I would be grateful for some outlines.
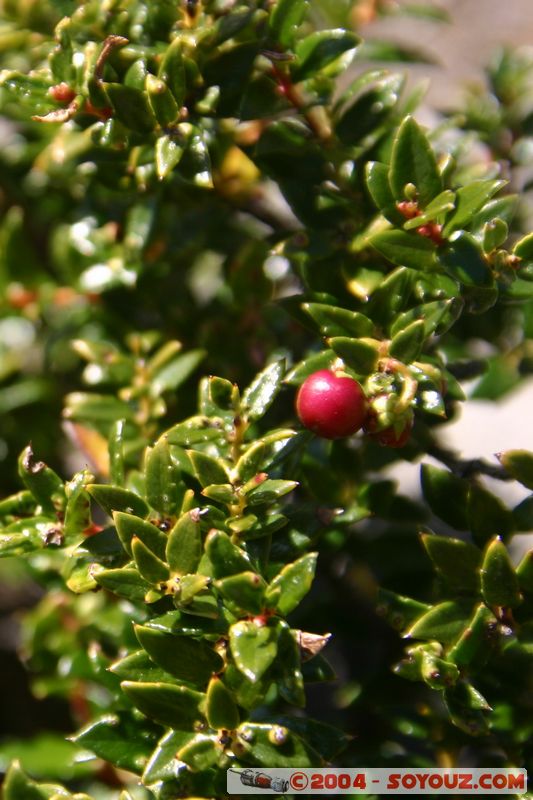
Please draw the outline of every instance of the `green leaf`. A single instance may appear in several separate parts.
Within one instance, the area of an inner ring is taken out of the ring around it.
[[[344,336],[357,338],[371,336],[374,331],[374,323],[363,314],[335,306],[318,303],[305,303],[301,306],[313,319],[323,336],[328,337]]]
[[[513,248],[513,254],[526,261],[533,261],[533,233],[530,233],[517,241]]]
[[[400,226],[404,224],[405,219],[397,207],[395,199],[390,186],[389,177],[389,169],[388,165],[378,162],[368,162],[365,166],[366,185],[373,201],[383,216],[393,224]]]
[[[266,412],[280,388],[286,371],[285,360],[281,359],[268,365],[252,382],[243,393],[241,406],[243,414],[250,420],[255,420],[261,418]]]
[[[499,537],[495,537],[488,545],[485,551],[481,571],[481,583],[483,598],[489,606],[515,607],[523,601],[520,593],[518,579],[511,562],[506,548]]]
[[[220,439],[224,435],[223,424],[223,420],[215,416],[211,417],[207,416],[199,415],[190,418],[183,422],[175,425],[165,432],[164,436],[171,445],[178,445],[184,447]]]
[[[168,440],[163,436],[158,441],[155,446],[146,450],[144,465],[146,498],[151,507],[161,514],[171,516],[176,513],[181,503],[185,488],[180,482],[180,477],[176,467],[171,460]]]
[[[238,730],[240,742],[245,751],[246,763],[271,768],[300,768],[323,765],[323,761],[311,746],[287,727],[274,723],[253,723],[247,722],[242,724]]]
[[[172,682],[173,678],[169,673],[158,666],[150,658],[145,650],[138,650],[111,664],[109,670],[120,679],[138,682]]]
[[[135,630],[137,638],[150,657],[157,664],[164,670],[177,679],[188,682],[203,688],[208,682],[212,674],[220,671],[223,667],[223,659],[204,640],[169,633],[146,626],[136,625]]]
[[[340,358],[359,375],[367,375],[374,371],[377,364],[379,353],[379,343],[377,340],[361,338],[362,339],[356,339],[343,336],[328,339],[328,344]]]
[[[222,531],[217,530],[213,530],[208,533],[205,545],[205,549],[213,568],[213,574],[215,578],[221,578],[230,575],[250,570],[251,566],[249,555],[243,550],[231,541],[230,537]]]
[[[193,738],[194,734],[189,732],[168,730],[161,738],[158,742],[157,746],[153,751],[142,775],[142,783],[146,786],[150,786],[160,781],[165,783],[174,779],[178,779],[185,766],[177,757],[177,751]]]
[[[113,517],[117,532],[121,542],[127,553],[131,555],[131,541],[134,536],[139,538],[147,548],[151,550],[158,558],[164,561],[167,541],[167,536],[153,524],[134,515],[119,511],[114,513]]]
[[[225,753],[221,744],[220,744],[218,735],[199,733],[186,744],[177,751],[176,756],[179,760],[187,764],[192,771],[197,772],[204,772],[217,765]]]
[[[426,337],[424,320],[418,320],[413,322],[394,336],[391,342],[389,350],[391,356],[407,364],[418,359],[421,354]]]
[[[238,480],[244,483],[258,475],[262,471],[269,468],[278,455],[289,442],[297,436],[295,431],[284,429],[278,431],[274,431],[266,436],[255,441],[246,448],[239,459],[234,469]]]
[[[234,607],[241,613],[245,613],[253,615],[258,614],[262,611],[264,602],[264,596],[266,585],[261,576],[254,572],[250,571],[234,574],[219,580],[215,584],[218,589],[226,600],[231,602]]]
[[[478,593],[480,586],[481,551],[470,543],[456,539],[427,533],[422,535],[422,542],[438,573],[450,587],[459,592]]]
[[[202,491],[202,495],[214,501],[228,506],[236,502],[236,497],[234,489],[231,484],[217,484],[205,487]]]
[[[533,453],[526,450],[520,450],[509,450],[502,453],[498,454],[498,458],[502,465],[513,478],[529,489],[533,489]]]
[[[307,10],[308,4],[307,0],[278,0],[271,12],[269,22],[269,32],[274,41],[283,47],[291,47],[296,38],[298,29],[302,21]]]
[[[50,800],[57,791],[61,791],[62,787],[58,786],[53,787],[50,785],[39,785],[28,777],[21,768],[18,760],[14,760],[9,768],[3,784],[3,795],[4,800]]]
[[[118,714],[108,714],[85,726],[75,735],[74,740],[78,744],[119,768],[127,770],[138,775],[142,773],[156,740],[156,734],[147,735],[140,727],[137,720],[124,713]]]
[[[401,124],[394,142],[392,150],[389,176],[391,189],[396,200],[400,202],[406,199],[405,188],[408,183],[413,184],[416,188],[418,201],[423,210],[443,190],[442,180],[439,172],[435,155],[427,138],[418,124],[412,117],[407,117]]]
[[[341,70],[346,69],[353,57],[355,49],[360,42],[360,38],[344,28],[316,31],[298,41],[295,48],[297,60],[296,65],[290,70],[294,82],[305,80],[310,77],[314,77],[317,72],[323,72],[332,78]]]
[[[138,537],[134,536],[131,542],[132,553],[137,567],[142,577],[151,584],[158,584],[169,579],[170,573],[167,565],[152,552]]]
[[[297,364],[289,371],[285,377],[285,382],[291,385],[300,385],[308,376],[321,369],[328,369],[334,363],[337,358],[336,353],[331,350],[322,350],[321,352],[313,354]]]
[[[201,349],[194,349],[178,355],[170,361],[163,364],[158,368],[152,370],[152,380],[150,386],[151,393],[153,397],[159,397],[163,392],[174,391],[186,381],[204,359],[206,355],[206,351]]]
[[[146,134],[152,131],[156,125],[156,120],[148,102],[147,95],[140,90],[117,83],[105,83],[105,91],[117,119],[127,127],[133,131]]]
[[[386,230],[373,235],[369,240],[369,244],[391,262],[399,266],[403,266],[418,270],[433,270],[436,265],[436,246],[431,240],[416,233],[400,230]]]
[[[469,523],[467,512],[467,505],[469,485],[467,481],[456,476],[449,471],[424,463],[421,468],[421,484],[424,497],[434,514],[435,514],[447,523],[458,530],[468,530]]]
[[[274,679],[281,696],[288,702],[301,708],[305,707],[306,701],[301,663],[300,649],[297,641],[298,631],[295,636],[286,621],[280,621],[279,629],[278,651],[283,654],[283,658],[276,661],[274,672]]]
[[[48,541],[52,542],[57,537],[61,538],[61,532],[56,523],[51,521],[48,517],[37,516],[19,520],[5,527],[0,534],[0,557],[16,556],[42,549]]]
[[[36,503],[32,493],[28,490],[23,490],[7,497],[0,501],[0,517],[6,517],[13,516],[17,517],[22,516],[27,516],[35,510]]]
[[[245,495],[247,506],[254,507],[266,503],[272,503],[293,490],[299,485],[297,481],[290,481],[278,479],[274,480],[267,480],[251,488]]]
[[[480,180],[472,182],[456,191],[455,208],[448,218],[442,232],[445,238],[449,237],[454,231],[467,227],[472,221],[474,217],[483,207],[487,201],[505,185],[507,181],[497,180]],[[494,217],[499,215],[494,213]]]
[[[500,535],[505,539],[514,531],[515,527],[513,516],[510,510],[503,504],[501,500],[478,484],[472,484],[469,489],[467,510],[469,525],[474,541],[482,546],[495,535]]]
[[[75,539],[79,540],[85,530],[89,528],[92,522],[90,504],[90,498],[86,489],[87,485],[95,478],[87,470],[83,470],[75,475],[71,480],[65,484],[66,499],[65,516],[63,528],[65,539],[69,543]]]
[[[403,596],[380,587],[378,590],[378,595],[376,609],[376,613],[381,616],[396,630],[403,631],[417,619],[431,609],[429,605],[408,597]]]
[[[133,602],[142,602],[151,585],[140,576],[139,572],[135,569],[125,567],[125,568],[94,570],[92,574],[97,583],[104,588],[121,597],[123,597]]]
[[[495,219],[485,224],[483,228],[483,249],[486,254],[491,253],[499,248],[503,246],[509,235],[509,227],[505,221],[496,217]]]
[[[515,507],[512,511],[513,520],[517,530],[526,532],[533,531],[533,495],[530,495]]]
[[[426,639],[430,641],[438,641],[444,644],[454,642],[467,625],[472,613],[472,602],[457,601],[453,600],[440,603],[434,606],[419,618],[415,622],[403,636],[417,639]]]
[[[423,321],[424,326],[425,336],[428,337],[433,334],[442,335],[451,327],[461,314],[464,304],[461,298],[454,297],[449,299],[437,300],[419,305],[397,316],[391,327],[391,334],[393,337],[413,322],[417,320]]]
[[[488,724],[483,711],[487,709],[487,703],[482,711],[479,707],[479,693],[469,684],[464,681],[460,681],[456,686],[444,692],[444,701],[452,722],[459,728],[465,732],[470,736],[482,736],[488,734],[489,730]],[[472,699],[475,698],[474,707],[472,707]]]
[[[206,487],[210,485],[230,483],[229,476],[223,460],[210,455],[201,451],[189,450],[187,453],[193,466],[195,474],[202,487]]]
[[[491,287],[494,282],[494,277],[488,262],[483,253],[481,245],[472,235],[464,231],[457,231],[450,236],[447,247],[442,249],[440,255],[440,260],[449,274],[465,286],[486,287]]]
[[[176,686],[172,684],[124,681],[121,685],[122,689],[134,705],[144,714],[151,719],[178,730],[191,730],[195,723],[202,719],[203,714],[200,710],[205,701],[205,694],[196,691],[184,686]]]
[[[170,89],[164,80],[148,73],[145,79],[145,88],[151,110],[159,123],[163,128],[176,122],[179,116],[180,109]]]
[[[175,136],[167,134],[157,137],[155,148],[155,159],[157,175],[160,180],[167,178],[180,161],[184,153],[185,149],[181,142],[177,141]]]
[[[180,517],[169,534],[166,549],[166,558],[172,572],[180,576],[195,573],[202,554],[202,544],[200,528],[200,514],[199,509],[193,509]]]
[[[454,202],[455,194],[450,190],[444,190],[428,204],[423,212],[411,219],[406,220],[403,224],[404,230],[413,230],[429,222],[435,221],[442,217],[444,213],[454,208]]]
[[[233,730],[238,727],[240,720],[238,708],[232,693],[218,676],[213,676],[207,689],[206,708],[206,715],[209,726],[217,730],[223,729],[228,730]]]
[[[177,105],[181,107],[184,103],[186,91],[186,81],[184,51],[184,40],[178,35],[166,49],[159,70],[159,77],[168,84],[175,98]]]
[[[524,555],[516,569],[516,574],[521,588],[530,593],[533,593],[533,548]]]
[[[244,620],[231,625],[229,637],[231,652],[236,665],[241,672],[253,683],[257,682],[271,665],[277,656],[278,650],[278,631],[277,626],[267,625],[261,626],[249,621]]]
[[[68,419],[84,423],[89,422],[97,425],[103,423],[110,424],[115,423],[117,419],[134,420],[134,413],[133,408],[123,401],[109,395],[93,393],[75,392],[66,395],[64,416]]]
[[[410,296],[416,273],[404,267],[399,267],[387,275],[372,292],[367,308],[367,311],[373,319],[380,323],[385,324],[396,318],[401,310],[405,307]]]
[[[118,419],[113,424],[109,436],[108,446],[110,471],[109,475],[111,482],[115,485],[120,485],[124,483],[125,477],[124,448],[124,439],[125,419]]]
[[[31,491],[37,503],[41,505],[43,513],[48,513],[55,516],[56,512],[64,508],[66,500],[64,483],[56,473],[43,462],[35,459],[31,445],[28,445],[21,454],[18,461],[19,473],[27,489]]]
[[[489,656],[492,642],[497,626],[497,619],[484,603],[480,603],[476,608],[472,617],[448,653],[448,658],[454,662],[460,668],[468,667],[471,663],[484,663]]]
[[[297,607],[310,589],[313,581],[316,567],[317,553],[308,553],[294,562],[283,567],[281,571],[273,578],[268,587],[266,595],[266,604],[275,608],[281,615],[286,616]]]
[[[87,490],[91,496],[98,504],[109,516],[113,516],[113,512],[120,511],[132,514],[138,517],[146,518],[149,513],[149,508],[143,499],[136,494],[123,488],[118,486],[94,484],[87,484]]]

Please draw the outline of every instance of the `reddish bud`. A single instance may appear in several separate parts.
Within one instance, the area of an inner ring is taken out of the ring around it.
[[[72,102],[76,96],[76,92],[65,82],[63,82],[50,87],[48,93],[55,102],[62,104],[68,104]]]

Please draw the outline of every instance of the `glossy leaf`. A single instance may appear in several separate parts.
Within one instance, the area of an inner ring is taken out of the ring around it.
[[[434,333],[441,335],[447,331],[454,323],[461,314],[463,307],[463,303],[460,298],[455,298],[437,300],[417,306],[399,315],[394,321],[391,327],[391,334],[393,337],[409,325],[417,320],[422,320],[426,338]]]
[[[295,609],[311,588],[316,568],[317,553],[308,553],[292,563],[287,565],[273,578],[268,587],[266,595],[266,605],[272,604],[281,615],[285,616]]]
[[[149,508],[143,499],[136,494],[118,486],[94,484],[88,484],[87,490],[91,496],[98,504],[109,516],[113,516],[113,512],[120,511],[143,518],[147,517],[149,512]]]
[[[378,162],[368,162],[365,166],[366,184],[369,192],[376,206],[383,215],[393,224],[400,226],[404,223],[405,218],[400,212],[397,207],[396,201],[391,189],[389,179],[389,169],[388,165]]]
[[[134,515],[119,511],[114,513],[113,517],[118,535],[127,553],[131,555],[131,541],[134,536],[139,538],[147,548],[148,548],[161,559],[164,559],[167,540],[167,536],[153,524]]]
[[[472,604],[458,601],[445,601],[434,606],[415,621],[404,636],[411,638],[426,639],[432,641],[438,641],[444,644],[448,644],[454,641],[466,627],[471,616],[472,610]]]
[[[181,516],[169,533],[166,548],[166,558],[171,570],[178,575],[184,575],[195,572],[201,557],[202,547],[199,517],[199,509],[195,509]]]
[[[264,600],[264,594],[266,585],[263,579],[257,574],[251,571],[247,571],[226,577],[217,581],[216,586],[226,601],[229,601],[233,607],[238,609],[240,613],[255,614],[259,614],[263,608]]]
[[[426,336],[424,320],[418,320],[413,322],[394,336],[393,336],[389,350],[391,356],[405,363],[409,363],[416,360],[420,357]]]
[[[301,306],[313,319],[324,337],[337,337],[341,336],[354,337],[360,337],[371,336],[374,331],[374,325],[370,319],[363,314],[336,306],[318,303],[305,303]]]
[[[242,549],[232,542],[230,538],[225,532],[217,530],[211,530],[207,537],[205,545],[205,549],[213,568],[213,573],[215,578],[220,578],[237,573],[249,571],[251,566],[249,555]]]
[[[140,90],[117,83],[109,83],[105,85],[105,90],[117,119],[127,127],[134,131],[141,133],[148,133],[152,131],[156,124],[156,120],[148,103],[147,96]]]
[[[177,751],[195,736],[189,732],[168,730],[159,740],[156,747],[152,752],[142,776],[142,781],[144,785],[149,786],[161,781],[165,783],[173,779],[177,779],[187,766],[177,758]]]
[[[427,238],[414,233],[402,230],[387,230],[376,234],[371,237],[368,243],[386,258],[394,264],[411,268],[417,270],[431,270],[435,268],[436,262],[436,245]]]
[[[228,472],[222,459],[212,456],[200,451],[190,450],[188,454],[194,469],[195,474],[202,487],[205,487],[214,484],[224,484],[230,482]]]
[[[286,371],[285,360],[280,360],[269,365],[260,373],[256,377],[243,393],[241,406],[246,417],[251,420],[255,420],[261,418],[266,412],[280,388]]]
[[[146,499],[152,508],[164,515],[172,515],[176,513],[180,505],[184,490],[184,486],[179,484],[180,476],[170,457],[169,442],[163,437],[151,448],[147,448],[144,467],[145,473],[145,493]]]
[[[519,589],[518,579],[512,565],[506,548],[499,537],[495,537],[486,548],[481,569],[481,583],[483,598],[489,606],[515,607],[521,603],[522,599]]]
[[[134,773],[138,775],[142,773],[151,751],[155,738],[154,733],[151,737],[144,735],[140,735],[136,720],[124,714],[108,714],[85,726],[75,735],[75,741],[83,747],[120,768]]]
[[[88,529],[92,523],[90,504],[90,498],[86,489],[87,485],[95,478],[87,470],[83,470],[75,475],[71,480],[65,484],[65,491],[67,500],[65,508],[65,516],[63,530],[66,541],[69,541],[80,538],[84,531]]]
[[[191,770],[196,771],[205,771],[215,766],[219,761],[223,754],[223,749],[220,743],[218,736],[199,733],[186,744],[178,750],[175,756],[188,765]]]
[[[112,673],[122,680],[127,680],[137,682],[172,682],[173,678],[171,674],[158,666],[154,662],[148,655],[145,650],[138,650],[114,662],[109,668]]]
[[[528,488],[533,490],[533,453],[526,450],[509,450],[497,455],[501,463],[511,476]]]
[[[512,513],[506,507],[501,500],[480,485],[472,484],[469,489],[467,510],[470,528],[474,541],[482,546],[495,535],[501,535],[505,540],[514,530],[515,526]]]
[[[467,530],[469,525],[467,510],[467,503],[469,486],[466,480],[459,478],[449,471],[424,463],[421,468],[421,481],[423,494],[433,513],[458,530]]]
[[[264,470],[269,469],[272,463],[284,448],[296,435],[295,431],[284,429],[273,432],[262,438],[256,440],[245,449],[238,461],[234,469],[239,481],[246,482],[252,479]]]
[[[291,70],[293,81],[299,81],[315,76],[317,72],[325,71],[328,75],[335,75],[339,69],[345,69],[353,56],[356,47],[360,42],[359,37],[349,31],[342,29],[316,31],[297,42],[295,50],[297,59],[296,66]]]
[[[184,686],[176,686],[172,684],[136,682],[124,681],[121,685],[124,692],[135,706],[144,714],[151,719],[178,730],[189,730],[203,715],[199,708],[205,702],[205,694],[196,691]]]
[[[36,500],[41,506],[44,513],[54,514],[65,506],[65,488],[62,480],[54,471],[43,462],[35,459],[31,445],[28,445],[20,455],[18,463],[20,476],[26,486],[32,493]]]
[[[215,676],[211,679],[207,689],[206,706],[206,715],[209,726],[217,730],[223,729],[230,730],[237,728],[240,722],[240,715],[233,695],[219,677]]]
[[[243,620],[231,626],[229,636],[231,652],[236,665],[241,672],[253,683],[259,680],[271,665],[278,654],[278,631],[276,627],[269,625],[263,626],[257,625],[253,622]]]
[[[146,594],[151,588],[150,584],[144,580],[136,569],[126,568],[105,569],[97,571],[93,570],[93,576],[97,583],[104,588],[117,595],[133,602],[143,602]]]
[[[491,197],[495,194],[504,186],[506,182],[501,180],[478,180],[458,189],[456,193],[455,205],[455,209],[449,216],[443,229],[443,235],[447,238],[455,231],[467,227],[474,217],[483,207]],[[499,216],[495,212],[492,216]]]
[[[167,178],[179,163],[183,155],[184,151],[184,146],[171,135],[166,134],[158,137],[155,148],[156,165],[157,175],[160,180]]]
[[[412,117],[407,117],[400,127],[392,149],[390,172],[390,183],[393,194],[398,202],[405,200],[405,186],[410,183],[416,187],[418,203],[423,208],[442,192],[442,181],[438,169],[435,155],[427,138],[418,124]]]
[[[468,667],[472,662],[476,665],[484,662],[488,659],[497,626],[497,621],[493,614],[483,602],[477,606],[471,619],[448,653],[448,657],[461,668]]]
[[[411,598],[403,596],[380,587],[378,593],[376,609],[376,613],[380,616],[384,617],[391,626],[396,630],[403,631],[418,618],[422,616],[431,609],[431,606]]]
[[[365,339],[356,339],[343,336],[328,339],[328,343],[337,355],[344,360],[346,364],[354,370],[357,374],[364,375],[370,374],[376,368],[379,352],[377,341]]]
[[[422,534],[422,542],[438,573],[450,587],[459,592],[478,593],[480,585],[480,572],[482,556],[481,551],[470,543],[460,540],[432,534]]]
[[[173,635],[150,627],[137,625],[134,630],[141,645],[156,664],[171,675],[180,680],[204,687],[209,680],[212,674],[221,670],[223,666],[222,659],[205,641],[188,636]]]
[[[308,5],[307,0],[278,0],[269,18],[269,32],[274,40],[284,47],[290,47],[293,43],[296,37],[298,29],[305,15]]]
[[[246,501],[248,506],[253,507],[267,503],[271,503],[279,499],[285,495],[291,492],[298,486],[298,482],[278,479],[274,480],[267,480],[253,487],[246,494]]]
[[[451,235],[448,247],[440,253],[440,260],[450,275],[466,286],[490,287],[494,280],[492,272],[479,243],[472,235],[461,230]]]
[[[239,728],[239,740],[246,752],[247,762],[264,767],[290,767],[299,768],[311,766],[320,766],[323,762],[319,755],[304,740],[284,726],[273,723],[253,723],[245,722]]]
[[[131,543],[132,554],[140,574],[147,582],[154,584],[158,584],[169,579],[170,573],[167,565],[152,552],[138,537],[134,536]]]

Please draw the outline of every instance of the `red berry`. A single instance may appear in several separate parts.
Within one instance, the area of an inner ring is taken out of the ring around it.
[[[366,416],[366,397],[359,383],[350,377],[337,375],[328,370],[320,370],[307,378],[299,389],[296,401],[297,415],[304,426],[323,438],[332,439],[347,437],[358,431],[362,426]]]

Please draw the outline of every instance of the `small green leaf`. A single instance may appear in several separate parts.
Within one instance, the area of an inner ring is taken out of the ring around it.
[[[187,452],[193,466],[195,474],[202,487],[206,487],[213,484],[223,484],[230,483],[229,476],[225,465],[222,459],[210,455],[201,451],[189,450]]]
[[[444,470],[429,464],[423,464],[421,468],[421,481],[424,497],[433,512],[447,523],[458,530],[468,530],[469,523],[467,512],[467,505],[469,486],[467,481],[456,476],[448,470]]]
[[[164,561],[167,541],[167,536],[153,524],[134,515],[119,511],[112,514],[119,538],[126,552],[131,555],[131,541],[134,536],[139,538],[147,548],[151,550],[158,558]]]
[[[248,419],[253,420],[261,418],[266,412],[280,388],[286,371],[285,360],[283,359],[270,364],[260,373],[256,377],[243,393],[241,406],[243,413]]]
[[[137,89],[117,83],[105,83],[105,90],[117,119],[130,129],[137,132],[146,134],[152,131],[156,125],[156,120],[150,107],[145,93]]]
[[[236,497],[234,489],[231,484],[218,484],[214,485],[208,486],[202,490],[202,495],[221,504],[230,505],[236,502]]]
[[[219,736],[200,733],[177,751],[176,756],[179,760],[187,764],[189,768],[192,772],[204,772],[217,765],[224,754],[223,748],[219,741]]]
[[[455,208],[448,218],[443,230],[443,236],[446,238],[455,231],[469,226],[475,216],[483,207],[487,201],[505,185],[507,181],[497,180],[476,180],[457,190],[455,201]],[[499,216],[496,212],[493,217]]]
[[[294,81],[301,81],[315,76],[317,72],[323,72],[333,78],[340,69],[345,69],[350,62],[357,46],[361,41],[359,37],[343,28],[337,29],[315,31],[297,42],[295,50],[297,59],[296,65],[291,70],[291,74]]]
[[[199,415],[190,418],[182,423],[178,423],[163,434],[170,444],[185,447],[219,439],[224,436],[223,420],[214,416],[211,417]]]
[[[130,700],[142,713],[160,723],[179,730],[190,730],[203,716],[200,707],[205,703],[205,694],[193,690],[187,687],[157,682],[153,683],[124,681],[121,685],[123,690]]]
[[[451,687],[457,682],[460,673],[456,665],[440,657],[427,653],[422,660],[421,667],[421,676],[425,683],[433,689],[440,690]]]
[[[194,509],[179,518],[169,534],[166,549],[166,558],[172,572],[178,575],[184,575],[194,573],[199,563],[202,553],[202,544],[200,528],[200,514],[199,509]]]
[[[444,692],[444,701],[447,707],[452,723],[465,732],[470,736],[480,736],[488,734],[489,730],[488,724],[483,711],[488,707],[488,703],[482,711],[479,707],[479,693],[469,684],[464,681],[459,681],[456,686]],[[472,707],[472,701],[475,697],[474,707]]]
[[[379,354],[379,342],[376,340],[363,338],[357,339],[342,336],[328,339],[328,344],[340,358],[359,375],[367,375],[375,370]]]
[[[299,645],[296,638],[298,634],[294,635],[286,621],[280,621],[279,632],[278,651],[283,654],[283,658],[277,660],[275,667],[275,681],[281,695],[285,700],[293,705],[303,708],[306,703]]]
[[[323,765],[323,761],[317,752],[302,738],[290,731],[288,727],[274,723],[253,723],[247,722],[242,724],[238,730],[239,742],[246,751],[246,763],[271,768],[300,768]]]
[[[68,419],[84,423],[88,422],[98,425],[104,423],[108,425],[114,424],[118,418],[133,422],[134,414],[132,407],[125,402],[112,396],[94,393],[74,392],[66,395],[64,416]]]
[[[425,325],[423,320],[416,320],[395,335],[391,342],[389,350],[391,356],[407,364],[419,359],[426,338]]]
[[[238,480],[244,483],[258,475],[262,471],[269,468],[272,462],[283,448],[296,436],[296,432],[288,429],[282,429],[278,431],[274,431],[263,438],[257,439],[248,446],[242,454],[235,467],[235,472]]]
[[[503,246],[509,235],[509,225],[503,220],[496,217],[493,221],[487,222],[483,228],[483,251],[488,254]]]
[[[169,730],[161,737],[151,755],[143,773],[142,778],[143,785],[149,786],[161,781],[165,783],[174,779],[178,779],[185,766],[177,757],[177,751],[193,738],[194,734],[189,732]]]
[[[490,606],[515,607],[523,601],[520,593],[518,579],[511,562],[506,548],[499,537],[495,537],[488,545],[485,552],[481,569],[481,584],[483,597],[486,603]]]
[[[208,682],[212,674],[220,671],[223,667],[223,659],[204,640],[172,634],[146,626],[136,625],[135,630],[137,638],[150,657],[157,664],[164,670],[177,679],[188,682],[203,688]]]
[[[278,654],[278,628],[271,625],[260,626],[250,621],[243,620],[231,626],[229,636],[231,652],[236,665],[241,672],[253,683],[257,682],[271,665]]]
[[[509,450],[497,455],[503,466],[515,480],[517,480],[529,489],[533,490],[533,453],[526,450]]]
[[[158,137],[155,147],[155,158],[157,175],[160,180],[166,179],[180,161],[183,155],[185,149],[181,143],[177,141],[175,137],[171,135],[166,134]]]
[[[378,595],[376,609],[376,613],[381,616],[396,630],[403,631],[417,619],[431,609],[429,605],[408,597],[403,596],[380,587],[378,591]]]
[[[118,486],[94,484],[88,484],[87,490],[91,496],[109,516],[113,516],[113,511],[121,511],[144,518],[148,516],[149,512],[149,508],[143,499],[136,494]]]
[[[250,570],[251,566],[250,558],[247,553],[231,541],[230,537],[222,531],[216,530],[211,530],[206,539],[205,549],[213,568],[213,574],[215,578],[222,578],[226,576]]]
[[[97,583],[104,588],[121,597],[123,597],[133,602],[142,602],[147,592],[151,589],[151,585],[140,576],[139,572],[135,569],[126,567],[113,569],[93,570],[92,574]]]
[[[205,350],[199,349],[195,349],[179,354],[169,361],[158,366],[158,368],[151,370],[152,376],[150,387],[151,393],[153,397],[158,397],[163,393],[169,391],[174,391],[186,381],[189,376],[193,373],[204,358],[206,354]]]
[[[337,357],[336,353],[331,350],[323,350],[318,353],[313,354],[297,364],[289,371],[285,377],[285,382],[291,385],[298,386],[310,375],[317,371],[330,368],[332,364],[336,361]]]
[[[533,593],[533,548],[524,555],[515,571],[521,588],[530,593]]]
[[[469,489],[467,510],[469,525],[474,541],[482,546],[495,535],[500,535],[505,539],[514,531],[515,527],[513,516],[510,510],[503,504],[501,500],[478,484],[472,484]]]
[[[137,567],[142,577],[151,584],[158,584],[169,579],[170,573],[167,565],[160,559],[138,538],[134,536],[131,542],[132,553]]]
[[[26,775],[21,768],[19,761],[15,759],[12,763],[6,775],[3,785],[3,796],[4,800],[50,800],[52,794],[47,790],[46,786],[40,786]],[[55,789],[61,791],[62,787],[56,786]]]
[[[517,241],[513,248],[513,254],[526,261],[533,261],[533,233],[530,233]]]
[[[448,653],[448,658],[454,662],[460,668],[467,667],[472,663],[483,663],[488,659],[497,626],[497,619],[484,603],[480,603],[476,608],[472,617]]]
[[[245,494],[247,506],[254,507],[266,503],[272,503],[293,490],[299,485],[297,481],[290,481],[278,479],[276,480],[267,480],[251,488],[252,489]]]
[[[35,509],[36,503],[32,493],[28,490],[23,490],[0,500],[0,517],[8,517],[13,516],[17,517],[30,515]]]
[[[124,439],[125,419],[119,419],[114,422],[111,428],[108,445],[110,471],[109,476],[112,483],[116,485],[120,485],[124,483],[125,477],[124,448]]]
[[[410,183],[416,187],[418,201],[423,210],[442,190],[442,180],[439,172],[435,155],[426,136],[416,121],[411,117],[407,117],[402,123],[399,129],[393,145],[389,177],[392,192],[397,201],[405,200],[405,186]]]
[[[172,675],[155,664],[150,658],[145,650],[138,650],[113,663],[109,668],[112,673],[122,680],[127,680],[137,682],[172,682]]]
[[[336,306],[318,303],[305,303],[301,306],[313,319],[323,336],[328,337],[346,336],[355,338],[369,336],[374,332],[374,323],[363,314]]]
[[[281,615],[285,616],[295,609],[311,588],[316,568],[317,553],[308,553],[294,562],[283,567],[281,571],[273,578],[268,587],[266,595],[266,605],[273,605]]]
[[[160,125],[164,127],[171,125],[178,119],[180,109],[170,89],[164,80],[148,73],[145,79],[145,88],[149,103],[153,113]]]
[[[93,475],[86,470],[83,470],[75,475],[71,480],[65,484],[65,491],[67,500],[65,510],[65,518],[63,528],[65,539],[68,543],[75,539],[79,540],[85,530],[89,528],[92,522],[90,504],[90,498],[86,488],[89,483],[94,479]]]
[[[425,336],[428,337],[434,333],[438,335],[442,335],[451,327],[461,314],[464,304],[461,298],[457,297],[444,300],[437,300],[419,305],[397,316],[391,327],[391,334],[393,337],[413,322],[417,320],[423,321],[424,326]]]
[[[127,770],[138,775],[142,773],[156,739],[156,735],[140,735],[138,721],[122,712],[121,714],[108,714],[85,726],[74,737],[76,743],[119,768]]]
[[[400,226],[404,224],[405,218],[397,208],[396,202],[390,186],[389,177],[389,169],[388,165],[378,162],[368,162],[365,166],[366,184],[369,192],[376,206],[386,219],[390,221],[392,224]]]
[[[283,47],[291,47],[296,39],[298,29],[302,21],[307,10],[308,4],[307,0],[278,0],[271,12],[269,22],[269,32],[272,38]]]
[[[241,613],[245,613],[253,615],[258,614],[262,611],[264,603],[264,596],[266,585],[261,576],[254,572],[250,571],[234,574],[219,580],[215,584],[217,588],[226,600],[231,602],[234,607]]]
[[[419,618],[415,622],[403,636],[410,638],[426,639],[430,641],[438,641],[444,644],[448,644],[456,640],[459,634],[465,629],[472,614],[472,602],[446,601],[434,606]]]
[[[445,190],[436,197],[426,206],[424,211],[417,216],[404,222],[403,227],[406,230],[413,230],[429,222],[435,221],[442,217],[444,213],[454,208],[455,193],[450,190]]]
[[[440,260],[449,274],[465,286],[486,287],[491,287],[494,281],[494,276],[485,257],[480,244],[472,235],[464,231],[457,231],[449,238],[447,247],[440,252]]]
[[[422,537],[422,542],[438,573],[450,587],[460,592],[475,593],[479,592],[480,585],[481,551],[476,547],[468,542],[452,538],[424,533]]]
[[[206,706],[206,715],[209,726],[217,730],[223,729],[228,730],[233,730],[238,727],[240,720],[238,708],[232,693],[218,676],[213,676],[210,681],[207,691]]]
[[[167,439],[163,435],[152,448],[147,448],[144,461],[146,498],[151,507],[161,514],[170,516],[175,514],[180,506],[185,487],[180,482],[180,476],[170,457],[170,451]]]
[[[399,313],[405,306],[409,298],[416,273],[404,267],[399,267],[388,274],[385,278],[381,279],[377,287],[373,289],[367,309],[372,319],[384,324],[396,319]]]
[[[373,235],[369,240],[369,244],[391,262],[396,265],[408,267],[417,270],[433,270],[436,265],[436,246],[431,240],[416,233],[402,230],[386,230]]]
[[[180,36],[176,36],[166,49],[159,70],[159,77],[169,85],[178,106],[182,106],[185,98],[186,88],[186,83],[184,51],[184,41]]]
[[[43,462],[35,459],[31,445],[28,445],[21,454],[18,461],[20,476],[26,486],[32,493],[36,500],[41,506],[44,514],[49,513],[53,515],[64,508],[66,500],[64,483],[56,473]]]

